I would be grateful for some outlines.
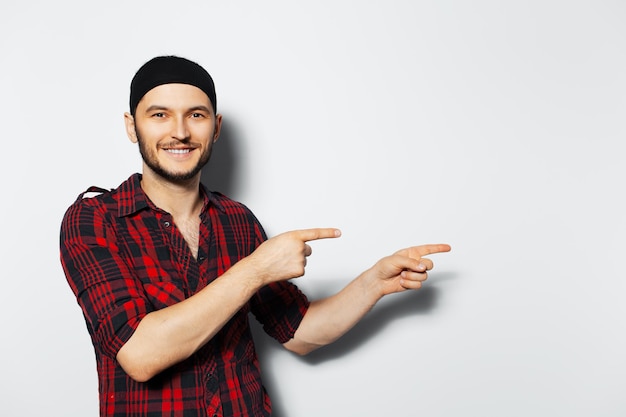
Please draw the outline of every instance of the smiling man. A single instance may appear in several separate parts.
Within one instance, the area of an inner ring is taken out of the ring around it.
[[[111,191],[92,187],[86,191],[99,191],[101,195],[84,199],[82,193],[66,212],[61,227],[61,261],[69,284],[83,312],[96,355],[101,416],[271,416],[271,402],[261,382],[259,365],[248,323],[249,312],[262,324],[265,331],[293,353],[306,354],[339,338],[363,317],[384,295],[420,288],[433,264],[425,255],[451,250],[446,243],[409,247],[379,260],[334,296],[311,302],[290,280],[304,275],[307,257],[312,253],[307,241],[340,237],[340,231],[334,228],[295,230],[267,239],[262,227],[249,208],[219,193],[207,190],[200,182],[201,168],[209,161],[213,145],[219,136],[222,118],[217,112],[215,88],[211,76],[197,63],[175,56],[155,57],[140,68],[131,82],[130,111],[124,115],[128,139],[138,144],[143,161],[142,174],[135,174]]]

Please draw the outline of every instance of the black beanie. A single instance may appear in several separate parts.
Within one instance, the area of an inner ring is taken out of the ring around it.
[[[141,99],[147,92],[156,87],[163,84],[178,83],[192,85],[202,90],[208,97],[212,105],[215,112],[217,112],[216,105],[216,94],[213,80],[209,73],[202,67],[198,64],[187,59],[175,56],[160,56],[152,59],[144,64],[137,72],[131,81],[130,92],[130,113],[134,115],[138,104]]]

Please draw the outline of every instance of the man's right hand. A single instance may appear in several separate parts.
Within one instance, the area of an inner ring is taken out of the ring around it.
[[[256,277],[261,280],[261,286],[272,282],[286,280],[304,275],[307,257],[313,252],[307,242],[320,239],[335,238],[341,236],[340,230],[335,228],[314,228],[286,232],[269,239],[263,243],[250,255],[245,259],[245,263],[253,269]]]

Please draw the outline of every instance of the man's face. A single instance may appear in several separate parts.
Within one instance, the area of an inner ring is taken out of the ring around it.
[[[189,180],[197,176],[210,157],[213,144],[217,139],[221,125],[221,116],[215,114],[207,95],[197,87],[185,84],[163,84],[148,91],[138,104],[134,118],[126,113],[126,126],[129,137],[133,142],[137,142],[144,162],[144,174],[154,174],[169,181],[178,182]]]

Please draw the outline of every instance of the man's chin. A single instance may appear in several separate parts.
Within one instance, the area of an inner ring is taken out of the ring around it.
[[[171,182],[178,183],[186,183],[192,180],[193,180],[199,175],[200,171],[198,171],[200,170],[186,173],[168,173],[167,175],[163,175],[164,179],[165,179]]]
[[[187,183],[195,179],[200,175],[201,169],[196,169],[189,171],[178,172],[168,171],[158,167],[150,167],[155,174],[165,180],[169,182],[180,184]]]
[[[156,175],[169,182],[177,184],[184,184],[199,178],[202,168],[207,164],[208,158],[204,161],[202,161],[188,170],[175,170],[169,169],[158,163],[155,161],[144,159],[144,164],[153,171]]]

